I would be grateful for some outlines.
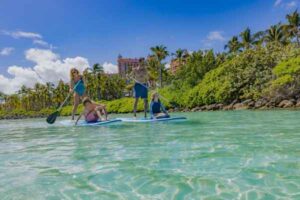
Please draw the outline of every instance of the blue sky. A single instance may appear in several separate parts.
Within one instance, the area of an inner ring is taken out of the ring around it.
[[[189,50],[207,49],[213,48],[217,51],[222,51],[226,41],[249,26],[254,31],[263,30],[276,23],[284,20],[286,14],[296,9],[299,4],[299,0],[224,0],[207,1],[201,0],[196,1],[192,0],[181,1],[177,0],[113,0],[107,1],[97,0],[0,0],[0,73],[2,78],[14,78],[15,73],[7,73],[8,67],[14,65],[33,68],[38,64],[36,60],[26,58],[26,52],[30,49],[45,49],[60,56],[60,62],[67,58],[74,58],[78,56],[86,59],[90,65],[96,62],[109,64],[108,67],[116,64],[116,59],[119,53],[126,57],[136,57],[145,56],[150,53],[149,48],[155,45],[164,44],[172,53],[178,48],[185,48]]]

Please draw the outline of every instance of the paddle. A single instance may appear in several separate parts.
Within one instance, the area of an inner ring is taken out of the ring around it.
[[[70,92],[63,102],[57,110],[48,116],[46,120],[48,122],[46,123],[52,124],[54,123],[56,119],[59,115],[62,109],[62,108],[67,101],[70,97],[73,92]],[[74,85],[73,91],[75,90],[80,81],[79,80],[75,86]]]
[[[159,94],[160,97],[172,105],[173,107],[178,108],[179,106],[176,102],[172,101],[169,100],[160,94],[157,92],[159,91],[155,91]],[[133,80],[137,83],[141,85],[147,89],[149,89],[147,86],[141,83],[132,77],[131,77],[127,75],[128,78]]]

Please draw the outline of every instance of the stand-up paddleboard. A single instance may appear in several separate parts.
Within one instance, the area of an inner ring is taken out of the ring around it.
[[[98,126],[110,124],[118,122],[122,122],[121,121],[120,119],[113,119],[105,121],[101,121],[90,123],[88,123],[84,120],[82,120],[78,121],[77,125],[75,126]],[[66,126],[74,126],[75,124],[75,122],[71,120],[63,120],[65,121],[60,121],[60,123]]]
[[[171,117],[167,118],[154,119],[146,118],[116,118],[123,121],[121,122],[135,122],[139,123],[154,122],[171,121],[179,121],[186,120],[186,117]]]

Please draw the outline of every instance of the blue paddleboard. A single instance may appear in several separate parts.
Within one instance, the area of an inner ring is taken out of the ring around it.
[[[153,122],[171,121],[179,121],[186,120],[186,117],[171,117],[169,118],[163,118],[157,119],[139,118],[135,119],[137,118],[116,118],[123,121],[121,122],[136,122],[140,123]]]
[[[92,123],[88,123],[84,120],[82,120],[78,121],[77,125],[75,126],[99,126],[103,125],[110,124],[118,122],[122,122],[121,121],[120,119],[110,119],[112,120],[104,121],[100,121]],[[75,125],[75,121],[69,120],[66,120],[59,122],[64,125],[69,126]]]

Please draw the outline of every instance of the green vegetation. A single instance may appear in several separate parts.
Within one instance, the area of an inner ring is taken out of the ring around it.
[[[190,52],[184,49],[179,49],[174,53],[168,52],[166,47],[161,45],[150,48],[151,53],[146,60],[152,87],[156,87],[157,83],[164,86],[158,89],[159,93],[179,105],[181,109],[193,108],[213,104],[219,104],[228,105],[234,102],[252,101],[256,102],[261,100],[275,102],[275,106],[283,100],[293,100],[292,102],[300,101],[300,43],[299,39],[300,33],[300,14],[296,11],[286,16],[286,23],[279,23],[266,30],[254,33],[248,28],[230,39],[225,46],[225,52],[216,54],[213,50],[202,50]],[[55,88],[50,82],[44,85],[37,83],[34,88],[27,88],[23,86],[17,94],[7,95],[0,93],[0,97],[5,99],[5,104],[0,105],[0,118],[12,116],[19,117],[46,116],[62,102],[69,92],[69,85],[61,81]],[[109,112],[118,113],[132,112],[133,98],[125,98],[124,94],[131,94],[132,84],[126,84],[127,80],[123,80],[117,75],[106,75],[99,64],[95,64],[92,68],[85,70],[83,74],[88,94],[92,99],[106,104]],[[177,63],[179,69],[174,73],[166,69],[164,61],[168,55],[172,55],[172,62]],[[61,115],[69,115],[71,112],[72,98],[63,110]],[[173,107],[165,100],[166,107]],[[142,100],[139,105],[139,110],[142,110]]]

